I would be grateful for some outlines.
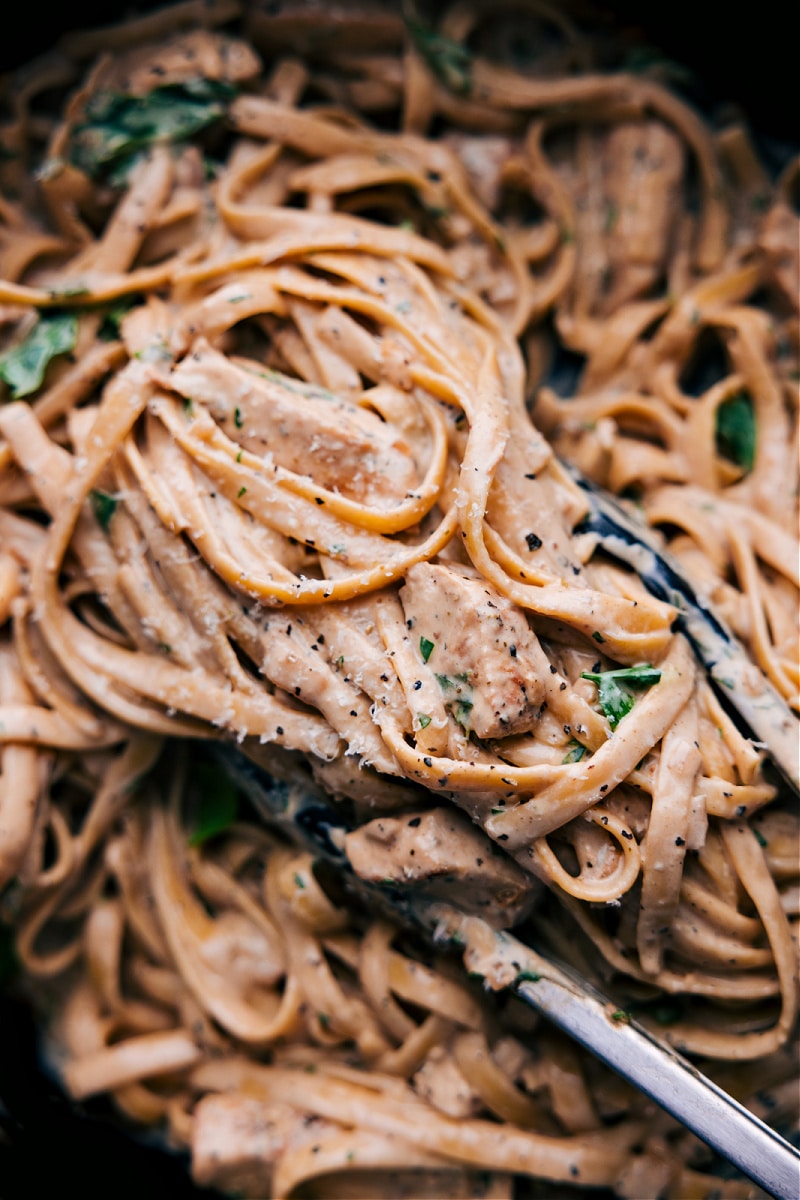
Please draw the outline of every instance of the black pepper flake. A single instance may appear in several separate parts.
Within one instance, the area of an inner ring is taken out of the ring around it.
[[[685,845],[685,839],[679,836],[675,837],[675,846],[681,847]]]
[[[420,680],[416,680],[413,685],[413,689],[416,690],[420,690],[422,687],[422,681]]]
[[[504,834],[499,834],[497,838],[498,841],[507,841],[508,839],[508,835]]]
[[[480,867],[483,865],[483,858],[477,856],[475,861],[477,866]]]
[[[315,503],[320,506],[324,506],[325,502],[323,498],[319,497],[315,497]]]
[[[320,634],[317,638],[316,640],[318,644],[324,644],[325,640],[324,635]]]
[[[294,694],[298,697],[301,693],[301,688],[300,686],[296,686],[294,690]]]
[[[566,690],[567,686],[566,682],[562,681],[560,684],[559,690],[561,691]]]
[[[282,726],[278,725],[276,728],[276,735],[279,736],[283,736],[284,732],[284,730]]]
[[[517,658],[517,646],[512,644],[509,648],[509,653],[512,658]]]
[[[408,821],[408,826],[412,828],[420,827],[421,821],[421,817],[418,816],[413,818]]]
[[[627,840],[633,840],[633,835],[630,831],[624,830],[620,830],[621,836]]]
[[[542,540],[538,535],[533,532],[529,532],[525,536],[526,543],[530,551],[534,551],[542,546]]]
[[[524,475],[524,477],[529,480],[535,480],[536,478],[536,474],[534,473],[529,473]]]
[[[292,627],[291,622],[286,628],[285,632],[287,636],[291,636],[292,631]]]
[[[431,768],[432,766],[432,762],[431,758],[427,756],[423,758],[423,762],[426,767]]]
[[[349,716],[353,717],[357,717],[358,713],[357,714],[357,710],[350,710]]]
[[[608,790],[608,784],[604,784],[600,786],[600,792],[602,793]]]

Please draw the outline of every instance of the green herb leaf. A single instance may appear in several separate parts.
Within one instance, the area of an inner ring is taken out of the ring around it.
[[[447,675],[437,673],[435,677],[445,696],[445,705],[465,731],[469,732],[471,725],[471,711],[474,706],[472,698],[472,689],[469,683],[469,677],[467,673],[459,673],[452,677]]]
[[[599,673],[583,672],[581,677],[589,680],[595,684],[598,690],[598,701],[613,731],[622,719],[634,707],[634,698],[629,689],[642,689],[658,683],[661,677],[661,671],[648,665],[619,669]]]
[[[104,491],[97,489],[93,489],[90,494],[92,509],[96,519],[104,531],[108,532],[110,522],[118,505],[117,498]]]
[[[103,341],[112,341],[120,338],[122,321],[127,314],[139,301],[133,297],[124,297],[108,309],[104,315],[97,334]]]
[[[518,984],[524,982],[537,982],[541,980],[541,975],[535,971],[523,970],[517,975],[515,982]]]
[[[421,712],[417,714],[419,727],[423,729],[430,725],[432,719],[430,715],[426,713]]]
[[[222,767],[215,763],[202,760],[193,764],[189,789],[191,800],[190,822],[192,829],[189,838],[190,845],[197,846],[228,828],[236,819],[238,812],[238,798],[235,785]]]
[[[156,88],[142,97],[121,93],[101,93],[92,98],[87,107],[85,120],[75,128],[70,149],[71,163],[92,177],[107,175],[113,169],[129,165],[136,154],[152,145],[185,141],[225,115],[230,101],[236,93],[236,88],[225,82],[199,78]]]
[[[570,748],[562,759],[562,764],[566,764],[581,761],[586,753],[586,747],[573,738],[569,743]]]
[[[9,386],[13,399],[19,399],[36,392],[43,382],[46,369],[52,359],[75,348],[78,331],[78,319],[74,313],[52,314],[48,313],[40,316],[33,328],[23,342],[13,347],[0,356],[0,377]]]
[[[718,406],[716,413],[716,446],[718,453],[749,473],[754,466],[757,438],[757,428],[754,407],[751,399],[747,393],[741,391],[731,396]]]
[[[472,55],[466,47],[450,38],[436,32],[422,22],[409,20],[406,25],[415,46],[435,75],[448,89],[459,95],[469,95],[472,89],[471,67],[472,63]]]
[[[419,645],[420,653],[422,657],[423,661],[427,663],[436,644],[423,636],[420,638]]]

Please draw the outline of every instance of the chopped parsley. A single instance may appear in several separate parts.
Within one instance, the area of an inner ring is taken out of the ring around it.
[[[635,699],[630,690],[646,688],[658,683],[661,677],[661,671],[648,665],[639,667],[623,668],[599,673],[583,672],[581,677],[590,680],[597,687],[600,706],[613,731],[622,719],[634,706]]]
[[[432,719],[430,715],[426,713],[422,712],[417,714],[418,724],[421,729],[427,728],[430,724]]]
[[[573,738],[569,744],[570,748],[562,759],[562,764],[567,764],[577,762],[582,760],[586,752],[586,747]]]
[[[419,641],[419,648],[423,661],[427,663],[435,647],[435,643],[423,636]]]
[[[469,732],[471,721],[471,711],[475,705],[471,697],[472,691],[467,673],[459,673],[454,676],[436,674],[436,679],[445,696],[445,705],[450,711],[455,719],[465,732]]]

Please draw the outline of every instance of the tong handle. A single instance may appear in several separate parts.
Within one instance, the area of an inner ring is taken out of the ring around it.
[[[539,979],[518,981],[514,990],[524,1000],[665,1109],[776,1200],[796,1200],[800,1194],[800,1152],[664,1042],[631,1019],[615,1020],[609,1002],[591,993],[584,982],[577,986],[548,960]]]

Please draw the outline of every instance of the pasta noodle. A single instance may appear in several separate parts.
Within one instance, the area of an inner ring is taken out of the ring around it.
[[[430,957],[386,920],[328,894],[312,860],[235,803],[210,748],[226,742],[273,775],[323,789],[349,816],[345,853],[359,877],[437,896],[549,943],[752,1105],[772,1089],[778,1123],[793,1122],[791,1044],[798,1020],[796,818],[763,755],[728,716],[665,604],[582,527],[588,503],[565,461],[636,509],[751,653],[754,689],[763,677],[797,710],[797,162],[771,180],[740,121],[716,130],[652,70],[641,74],[559,8],[461,0],[434,18],[356,7],[325,18],[316,44],[303,6],[188,1],[97,32],[75,33],[7,86],[0,203],[0,677],[0,903],[25,977],[58,997],[53,1043],[66,1089],[77,1100],[106,1092],[131,1121],[158,1126],[191,1155],[194,1179],[247,1195],[521,1195],[524,1178],[613,1189],[618,1196],[751,1196],[748,1184],[719,1178],[698,1142],[509,998],[482,993],[444,950]],[[508,61],[519,19],[553,53]]]

